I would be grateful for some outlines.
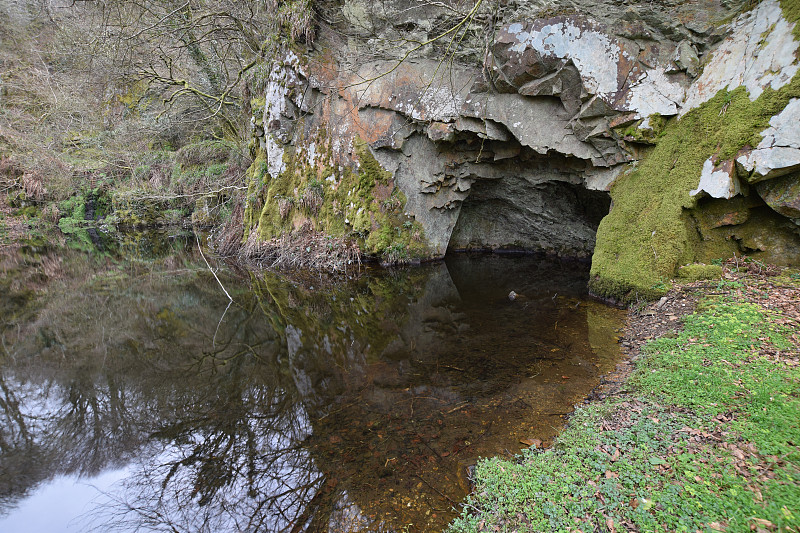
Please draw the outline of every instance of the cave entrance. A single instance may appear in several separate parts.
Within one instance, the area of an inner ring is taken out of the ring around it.
[[[589,190],[580,185],[562,181],[533,182],[521,176],[508,176],[494,180],[478,179],[472,186],[469,197],[462,204],[459,216],[449,241],[448,252],[477,250],[498,251],[542,252],[566,258],[589,259],[593,253],[597,228],[603,217],[609,212],[611,202],[609,192]]]

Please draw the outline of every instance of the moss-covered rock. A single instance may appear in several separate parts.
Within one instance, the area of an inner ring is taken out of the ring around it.
[[[194,226],[210,227],[219,222],[223,203],[222,199],[219,194],[208,194],[200,197],[196,199],[191,215],[191,221]],[[180,215],[180,210],[172,210],[172,213],[169,212],[164,214],[171,214],[176,217],[175,211],[178,211],[178,218]]]
[[[431,257],[422,226],[411,216],[405,213],[406,197],[395,184],[391,173],[386,171],[373,156],[367,144],[358,138],[354,143],[353,168],[336,165],[332,160],[329,147],[330,141],[321,130],[314,144],[316,153],[310,154],[304,149],[288,145],[284,157],[284,171],[275,178],[269,176],[267,157],[263,150],[259,150],[253,163],[247,171],[248,191],[244,215],[245,237],[253,230],[257,231],[259,240],[265,241],[296,231],[312,230],[333,236],[355,239],[363,251],[389,263],[407,262]]]
[[[695,263],[693,264],[685,265],[679,268],[677,274],[679,278],[691,281],[706,280],[720,278],[722,274],[722,269],[721,265]]]
[[[758,145],[761,139],[760,133],[769,125],[770,118],[781,111],[792,98],[800,97],[800,75],[795,75],[791,83],[776,91],[768,88],[752,103],[745,88],[741,87],[731,92],[722,90],[713,98],[680,118],[668,121],[653,151],[635,169],[620,177],[612,188],[613,209],[600,224],[591,273],[590,288],[596,294],[629,303],[638,298],[653,299],[663,294],[662,282],[673,277],[678,266],[696,261],[712,253],[717,257],[727,257],[739,249],[737,242],[721,232],[717,236],[700,234],[691,215],[699,201],[689,194],[697,185],[705,161],[714,156],[719,160],[731,160],[742,147]]]
[[[800,220],[800,172],[790,175],[757,183],[755,187],[758,193],[770,207],[778,213],[791,219]]]
[[[667,119],[659,114],[656,113],[645,119],[641,119],[629,125],[614,128],[614,131],[622,137],[626,141],[647,144],[655,144],[662,133],[667,123]]]
[[[123,226],[137,227],[158,225],[162,219],[162,214],[170,207],[166,201],[143,194],[141,191],[130,191],[128,192],[118,192],[113,195],[112,200],[112,204],[116,223]]]

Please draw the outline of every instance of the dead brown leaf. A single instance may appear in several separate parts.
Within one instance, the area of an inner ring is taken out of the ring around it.
[[[523,438],[525,439],[520,439],[520,441],[519,442],[525,445],[535,448],[540,448],[542,444],[542,440],[535,438]]]

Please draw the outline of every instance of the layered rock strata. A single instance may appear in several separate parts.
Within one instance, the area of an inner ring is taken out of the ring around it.
[[[588,257],[594,252],[597,224],[609,211],[611,185],[633,173],[668,130],[721,93],[744,87],[751,103],[792,88],[798,67],[794,21],[787,20],[777,0],[767,0],[741,15],[742,3],[705,0],[695,3],[586,3],[577,9],[557,4],[547,7],[524,1],[505,3],[499,11],[475,2],[470,11],[457,4],[394,1],[377,4],[349,0],[326,15],[313,50],[284,52],[265,76],[263,115],[256,120],[260,169],[252,172],[247,223],[265,237],[311,225],[320,230],[363,238],[377,254],[416,242],[413,256],[440,257],[449,249],[504,248],[550,252],[565,256]],[[711,153],[691,169],[691,187],[680,190],[682,209],[697,209],[702,197],[727,198],[764,192],[764,204],[782,217],[796,218],[791,196],[798,166],[797,106],[796,102],[768,111],[767,126],[744,136],[733,158]],[[323,199],[322,215],[298,208],[312,181]],[[616,292],[639,288],[599,261],[593,274],[622,281]],[[706,253],[675,253],[671,264],[655,265],[659,276]],[[748,186],[781,177],[782,187]],[[651,195],[667,194],[656,186]],[[366,184],[377,178],[379,188]],[[274,215],[281,201],[281,217]],[[651,199],[643,196],[642,209]]]

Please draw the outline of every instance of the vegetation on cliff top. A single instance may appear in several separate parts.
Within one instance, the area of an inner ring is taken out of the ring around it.
[[[71,197],[87,199],[91,191],[114,192],[116,217],[106,221],[135,224],[186,218],[199,198],[206,224],[209,203],[215,211],[244,180],[244,169],[250,165],[245,146],[250,137],[250,92],[260,75],[255,67],[289,40],[311,42],[314,31],[314,12],[310,0],[247,2],[194,1],[179,5],[167,0],[79,2],[63,6],[32,0],[0,5],[0,194],[21,189],[27,202],[52,214],[53,221],[66,214],[64,225],[75,226],[74,210],[60,214],[57,205]]]
[[[800,306],[800,275],[796,273],[777,278],[738,274],[731,263],[722,281],[677,288],[669,298],[680,299],[682,293],[694,297],[712,288],[716,295],[702,300],[695,314],[685,317],[682,331],[645,344],[629,384],[632,391],[618,394],[611,400],[578,408],[568,427],[549,451],[529,449],[520,457],[487,459],[479,464],[475,473],[476,489],[451,529],[460,532],[489,531],[771,531],[800,532],[800,451],[800,400],[797,395],[800,378]],[[741,265],[758,271],[756,263]],[[663,314],[659,320],[675,325]]]

